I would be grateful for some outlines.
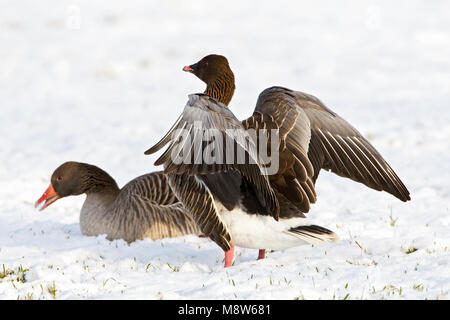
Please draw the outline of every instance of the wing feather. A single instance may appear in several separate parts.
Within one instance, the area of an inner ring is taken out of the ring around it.
[[[320,169],[324,169],[329,170],[343,177],[349,178],[357,182],[362,183],[371,188],[380,191],[385,191],[404,201],[410,200],[409,192],[401,180],[385,160],[373,146],[350,124],[338,115],[326,107],[320,100],[313,96],[292,90],[291,94],[295,95],[297,104],[304,110],[310,124],[311,130],[311,139],[310,139],[308,156],[314,168],[313,182],[317,178]]]
[[[164,138],[146,152],[146,154],[156,152],[169,143],[169,146],[154,165],[164,165],[164,174],[172,174],[194,176],[199,175],[224,173],[230,170],[237,172],[251,184],[256,192],[256,196],[261,205],[277,220],[279,213],[278,202],[275,194],[271,187],[265,168],[260,161],[255,143],[240,122],[227,107],[216,100],[204,94],[194,94],[189,96],[189,100],[181,115],[174,126],[170,129],[171,138],[166,134]],[[204,141],[214,131],[218,138],[209,143],[216,144],[217,156],[221,152],[221,157],[216,158],[211,164],[203,158],[208,143]],[[226,160],[230,160],[231,147],[235,151],[229,164]],[[238,158],[239,154],[244,155],[243,159]],[[174,155],[180,157],[174,160]],[[221,159],[221,162],[216,159]]]
[[[315,182],[321,169],[329,170],[340,176],[352,179],[378,191],[385,191],[404,201],[410,200],[409,192],[394,171],[373,146],[351,125],[328,108],[317,98],[311,95],[281,87],[272,87],[263,91],[259,96],[253,116],[243,121],[245,127],[260,128],[270,118],[279,130],[280,142],[280,167],[278,173],[269,178],[273,187],[305,212],[309,209],[309,204],[316,202],[316,194],[314,188]],[[282,162],[283,154],[293,154],[293,162]]]

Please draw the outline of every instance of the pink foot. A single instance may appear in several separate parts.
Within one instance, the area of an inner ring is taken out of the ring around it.
[[[265,257],[265,249],[260,249],[259,252],[257,260],[264,259]]]
[[[225,252],[225,266],[223,267],[228,267],[232,266],[232,264],[234,256],[234,246],[232,246],[229,250]]]

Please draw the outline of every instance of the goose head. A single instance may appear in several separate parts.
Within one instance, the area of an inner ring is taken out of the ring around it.
[[[49,186],[39,199],[35,203],[35,207],[38,207],[43,201],[44,205],[39,210],[43,210],[59,199],[70,196],[80,195],[84,193],[94,192],[98,192],[108,187],[108,186],[115,190],[118,189],[117,185],[112,177],[111,177],[103,170],[95,166],[89,164],[71,161],[62,164],[54,171],[51,177],[51,182]]]
[[[196,63],[183,67],[183,71],[191,73],[195,75],[207,85],[205,93],[225,104],[228,105],[233,95],[235,88],[235,84],[234,75],[229,65],[227,58],[221,55],[211,54],[204,57]]]

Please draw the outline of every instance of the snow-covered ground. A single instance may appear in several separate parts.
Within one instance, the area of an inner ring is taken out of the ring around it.
[[[70,1],[1,1],[0,20],[0,299],[325,299],[450,299],[450,37],[450,1],[240,1],[164,1],[130,0],[125,2],[76,0]],[[389,162],[411,192],[412,201],[404,203],[385,193],[380,193],[323,171],[317,182],[318,201],[308,215],[318,223],[337,232],[342,241],[320,246],[306,246],[268,253],[267,259],[256,262],[257,250],[237,248],[235,267],[223,269],[223,252],[212,241],[191,236],[157,241],[143,240],[128,245],[122,241],[108,242],[104,236],[84,237],[79,230],[78,218],[84,196],[62,199],[43,212],[34,209],[33,204],[46,188],[52,171],[64,161],[71,160],[93,163],[107,170],[121,186],[138,175],[156,170],[153,163],[157,156],[146,156],[142,153],[157,141],[184,108],[188,93],[204,91],[204,83],[180,69],[210,53],[227,55],[237,79],[237,88],[231,107],[239,119],[251,115],[258,94],[266,87],[279,85],[314,94],[361,131]]]

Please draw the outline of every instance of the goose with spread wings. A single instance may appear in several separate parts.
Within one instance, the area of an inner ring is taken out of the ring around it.
[[[271,187],[289,203],[304,213],[309,212],[310,204],[316,202],[315,184],[319,174],[322,169],[365,185],[374,190],[387,192],[404,202],[410,200],[410,193],[395,172],[370,142],[350,124],[330,109],[316,97],[309,94],[278,86],[274,86],[265,90],[259,95],[254,112],[249,118],[241,121],[245,129],[255,129],[274,128],[279,130],[280,143],[278,172],[269,176]],[[194,64],[186,66],[182,70],[193,74],[207,84],[204,93],[228,106],[235,92],[235,79],[227,59],[222,55],[210,54]],[[260,257],[264,257],[264,249],[260,249]]]
[[[225,267],[231,266],[234,255],[234,246],[260,249],[259,258],[264,258],[264,249],[283,249],[309,243],[320,243],[326,241],[336,241],[336,233],[315,224],[305,217],[301,209],[293,203],[282,191],[274,187],[267,173],[267,167],[263,164],[258,152],[257,141],[249,134],[245,125],[234,116],[227,106],[206,94],[191,94],[182,113],[170,130],[157,144],[144,153],[153,154],[168,145],[164,153],[156,160],[155,165],[164,165],[164,172],[168,178],[170,186],[185,208],[190,212],[204,234],[209,237],[225,251]],[[304,175],[307,186],[307,170]],[[306,169],[312,171],[312,166]],[[282,129],[280,135],[284,134]]]
[[[253,128],[257,129],[269,127],[279,129],[280,133],[280,167],[277,173],[269,177],[272,187],[283,195],[299,208],[302,212],[307,213],[310,208],[310,203],[316,202],[315,184],[321,169],[330,171],[340,176],[363,184],[375,190],[388,192],[403,202],[410,200],[410,193],[394,171],[375,148],[351,125],[337,114],[329,109],[325,104],[313,95],[278,86],[274,86],[265,90],[259,95],[253,115],[241,122],[246,129]],[[226,105],[230,103],[235,90],[235,77],[225,56],[214,54],[206,56],[196,63],[183,68],[183,71],[191,73],[207,84],[205,93]]]

